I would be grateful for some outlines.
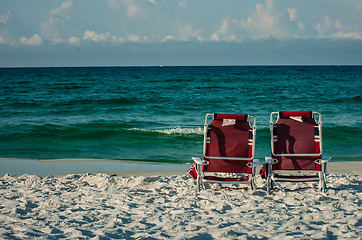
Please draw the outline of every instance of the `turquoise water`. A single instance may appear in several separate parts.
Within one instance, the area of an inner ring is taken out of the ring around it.
[[[362,66],[226,66],[214,67],[123,67],[59,68],[0,68],[0,158],[22,158],[33,159],[56,158],[93,158],[159,162],[182,163],[190,162],[191,156],[202,156],[202,129],[205,114],[213,112],[251,114],[257,117],[257,130],[256,157],[262,159],[270,153],[269,115],[272,111],[287,110],[311,110],[320,112],[323,117],[323,132],[324,154],[338,161],[355,160],[362,160]]]

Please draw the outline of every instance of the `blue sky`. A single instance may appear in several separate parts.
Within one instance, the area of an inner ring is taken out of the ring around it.
[[[362,0],[229,0],[225,1],[205,0],[91,0],[84,1],[65,0],[2,0],[0,7],[0,66],[90,66],[177,65],[269,65],[362,64]]]

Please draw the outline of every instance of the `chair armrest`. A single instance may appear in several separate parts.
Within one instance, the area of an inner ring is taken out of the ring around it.
[[[315,160],[316,163],[319,164],[325,164],[331,160],[333,158],[329,157],[323,157],[323,158]]]
[[[248,168],[253,168],[257,166],[259,163],[259,159],[253,159],[253,162],[246,163],[246,166],[250,167]]]
[[[192,157],[192,159],[195,163],[199,165],[203,165],[203,161],[198,157]]]
[[[320,160],[323,162],[327,162],[331,160],[333,158],[331,157],[324,157]]]
[[[270,157],[265,157],[265,162],[268,164],[274,164],[278,162],[278,160],[276,159],[274,159]]]

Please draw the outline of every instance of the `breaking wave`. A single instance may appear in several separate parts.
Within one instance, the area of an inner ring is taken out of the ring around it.
[[[158,133],[170,135],[175,135],[173,134],[182,135],[190,135],[194,134],[201,135],[203,134],[203,130],[201,127],[195,128],[188,128],[174,127],[176,128],[160,129],[147,129],[133,128],[127,129],[125,130],[132,131],[145,132]]]

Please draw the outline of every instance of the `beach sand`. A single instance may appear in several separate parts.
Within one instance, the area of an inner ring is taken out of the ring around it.
[[[25,175],[17,176],[5,175],[0,178],[0,239],[56,239],[60,238],[75,239],[250,239],[362,239],[362,207],[361,176],[362,162],[330,162],[328,166],[327,189],[326,193],[321,193],[316,190],[316,184],[308,183],[281,183],[270,195],[266,194],[265,181],[257,177],[257,190],[253,193],[241,188],[212,185],[209,189],[196,193],[195,181],[186,173],[178,171],[168,172],[164,171],[158,172],[147,171],[141,172],[121,172],[114,176],[106,173],[84,174],[70,174],[58,176],[47,176]]]

